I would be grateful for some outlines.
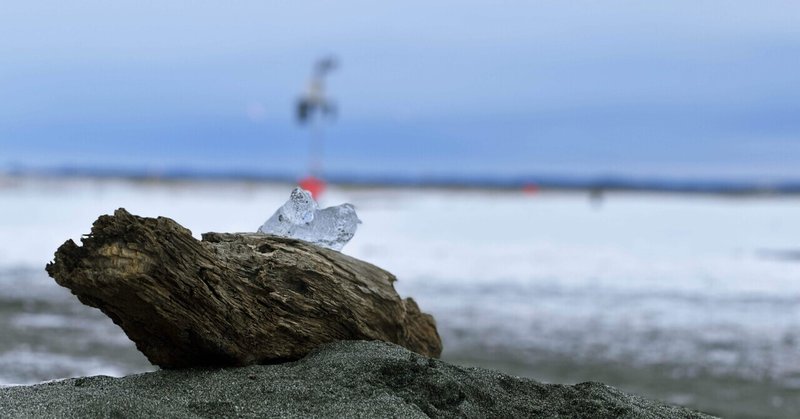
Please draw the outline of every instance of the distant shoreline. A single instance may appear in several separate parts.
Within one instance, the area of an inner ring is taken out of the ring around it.
[[[479,177],[475,176],[457,176],[369,175],[334,173],[323,176],[327,182],[343,187],[373,188],[377,187],[509,191],[519,190],[529,192],[545,191],[588,192],[599,196],[606,192],[639,192],[728,195],[800,195],[800,180],[766,182],[705,179],[680,180],[654,177],[612,176],[580,177],[549,175]],[[201,171],[188,169],[152,170],[128,169],[57,168],[45,169],[17,169],[0,171],[0,184],[13,179],[102,179],[154,183],[187,182],[220,182],[295,183],[301,177],[291,174],[243,171]]]

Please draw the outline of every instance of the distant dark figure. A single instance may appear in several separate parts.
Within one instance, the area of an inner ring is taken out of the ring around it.
[[[595,208],[600,208],[603,203],[605,198],[603,189],[598,187],[590,189],[589,193],[589,197],[591,205]]]
[[[310,122],[316,113],[327,116],[335,117],[336,113],[336,105],[326,97],[324,80],[326,76],[339,65],[334,57],[325,57],[316,63],[306,91],[299,99],[297,103],[296,114],[297,119],[300,124],[306,124]]]

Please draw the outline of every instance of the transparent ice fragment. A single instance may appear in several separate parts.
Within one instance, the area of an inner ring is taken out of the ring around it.
[[[357,216],[353,205],[347,203],[337,206],[330,207],[320,210],[309,192],[300,188],[296,188],[291,192],[290,199],[273,214],[257,231],[261,233],[299,239],[324,247],[339,251],[354,235],[360,221]]]

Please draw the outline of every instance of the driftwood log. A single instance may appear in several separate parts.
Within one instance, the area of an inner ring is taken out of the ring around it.
[[[70,289],[83,303],[101,310],[119,325],[151,362],[164,368],[237,365],[279,362],[301,358],[319,345],[338,340],[382,340],[398,344],[423,355],[439,357],[441,345],[433,317],[422,312],[411,298],[401,299],[392,286],[396,278],[390,273],[363,261],[301,241],[260,234],[205,233],[202,242],[192,237],[191,232],[167,217],[142,218],[120,209],[113,214],[99,217],[80,247],[70,239],[57,250],[54,261],[45,268],[58,284]]]

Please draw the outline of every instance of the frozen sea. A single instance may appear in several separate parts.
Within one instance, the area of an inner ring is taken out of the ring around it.
[[[591,201],[586,193],[524,193],[429,189],[331,188],[320,203],[324,206],[352,202],[364,223],[343,252],[378,265],[396,274],[399,294],[414,297],[423,309],[435,315],[445,347],[445,361],[493,368],[547,382],[602,381],[629,391],[729,417],[800,417],[800,260],[793,259],[800,251],[800,197],[738,197],[628,193],[607,193],[602,201]],[[124,180],[0,178],[0,384],[24,384],[79,375],[121,375],[153,369],[122,332],[98,311],[85,307],[45,275],[44,268],[58,246],[69,237],[77,241],[97,217],[122,206],[137,215],[171,217],[198,235],[207,231],[255,231],[287,198],[292,185],[237,182],[133,182]]]

